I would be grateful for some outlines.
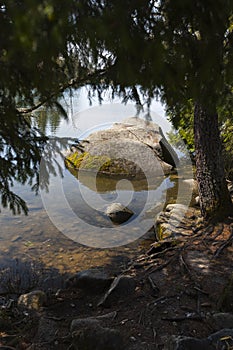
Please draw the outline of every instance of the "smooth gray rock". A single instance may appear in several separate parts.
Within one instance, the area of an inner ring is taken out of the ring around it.
[[[115,278],[109,289],[105,294],[98,304],[98,306],[102,306],[109,307],[112,303],[117,301],[121,299],[122,298],[132,295],[134,292],[136,287],[136,283],[134,279],[130,276],[124,275],[126,276],[122,275]]]
[[[85,155],[81,162],[78,162],[78,169],[86,170],[94,172],[101,172],[107,175],[127,175],[132,178],[136,176],[162,176],[171,173],[172,169],[178,165],[179,160],[175,152],[166,139],[160,127],[155,123],[146,121],[139,118],[133,117],[125,120],[120,123],[116,123],[110,128],[106,130],[100,130],[91,134],[82,145],[84,149]],[[108,157],[107,166],[101,166],[105,164],[103,157]],[[90,156],[94,158],[92,163]],[[101,162],[102,158],[103,164]]]
[[[120,203],[111,203],[107,208],[105,212],[106,215],[110,218],[113,223],[117,224],[121,224],[127,221],[132,217],[134,213],[128,208],[124,206]]]
[[[71,325],[71,329],[73,341],[72,342],[74,349],[81,350],[124,350],[125,348],[123,339],[119,331],[115,330],[116,329],[105,328],[101,326],[99,321],[91,318],[85,319],[77,319],[72,321]]]
[[[67,279],[66,284],[66,288],[76,288],[84,290],[89,294],[96,294],[104,292],[111,284],[113,280],[113,277],[112,277],[105,272],[99,269],[95,268],[93,269],[92,269],[81,271]]]
[[[43,291],[39,290],[36,290],[29,293],[21,295],[18,300],[18,306],[33,310],[38,310],[43,306],[45,305],[47,301],[47,297],[45,293]]]

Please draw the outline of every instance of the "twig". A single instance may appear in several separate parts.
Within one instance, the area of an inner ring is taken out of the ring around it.
[[[150,305],[154,304],[152,305],[157,306],[157,304],[162,303],[169,299],[177,298],[178,295],[176,293],[175,295],[165,296],[160,297],[153,301],[148,304]]]
[[[140,324],[142,324],[142,319],[144,315],[144,310],[142,310],[142,312],[140,314],[138,322]]]
[[[61,321],[65,319],[64,317],[59,317],[51,316],[47,316],[46,319],[50,319],[56,321]]]
[[[224,227],[222,224],[221,226],[217,231],[217,232],[213,238],[214,241],[218,236],[222,234]]]
[[[148,260],[150,259],[154,259],[162,256],[169,251],[173,250],[180,249],[180,245],[179,247],[175,246],[174,247],[170,247],[163,250],[159,252],[157,252],[148,256],[149,257],[145,257],[145,261],[147,258]]]
[[[194,289],[202,293],[202,294],[209,295],[209,293],[203,290],[196,286],[194,286]]]
[[[197,314],[200,314],[200,291],[198,291],[197,294]]]
[[[187,320],[203,321],[204,318],[202,316],[198,315],[194,315],[188,316],[190,315],[184,315],[186,316],[174,317],[162,317],[161,320],[173,322],[181,322]]]
[[[100,319],[106,319],[108,318],[115,319],[117,315],[117,311],[114,311],[103,315],[100,315],[93,318]]]
[[[150,274],[152,274],[153,273],[161,270],[167,266],[177,258],[176,254],[175,256],[174,254],[170,259],[163,264],[158,266],[152,270],[153,271],[148,272],[149,269],[153,267],[154,266],[150,266],[145,270]]]
[[[156,285],[153,280],[150,276],[148,276],[148,280],[154,292],[158,293],[159,291],[159,289]]]
[[[154,342],[155,342],[157,335],[157,333],[154,327],[152,327],[153,336]]]
[[[68,348],[67,350],[72,350],[73,348],[73,344],[71,344]]]
[[[195,279],[194,278],[194,277],[189,268],[184,260],[183,256],[182,255],[181,253],[180,257],[180,261],[182,265],[183,265],[191,280]]]
[[[229,238],[215,251],[214,256],[215,258],[219,256],[224,249],[232,243],[233,239],[233,230],[230,231],[232,231]]]

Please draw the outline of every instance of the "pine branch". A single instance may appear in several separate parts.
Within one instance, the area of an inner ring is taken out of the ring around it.
[[[27,114],[31,113],[58,96],[58,95],[62,93],[66,90],[73,87],[80,87],[84,85],[89,83],[98,77],[104,75],[102,74],[106,73],[109,68],[105,68],[105,69],[100,70],[93,72],[95,73],[90,73],[86,76],[82,78],[75,78],[70,80],[67,84],[63,85],[59,88],[57,92],[52,93],[47,97],[43,100],[37,104],[27,108],[18,108],[17,111],[20,114]]]

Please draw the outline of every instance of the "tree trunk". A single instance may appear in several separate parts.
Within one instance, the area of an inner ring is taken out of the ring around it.
[[[222,152],[222,145],[219,132],[218,121],[218,115],[216,111],[210,112],[205,109],[200,104],[196,103],[194,111],[194,131],[195,143],[197,179],[200,199],[201,212],[205,219],[215,219],[220,220],[228,216],[233,213],[233,206],[227,186],[225,176]]]

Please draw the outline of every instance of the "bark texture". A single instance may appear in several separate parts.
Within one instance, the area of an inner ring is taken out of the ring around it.
[[[218,115],[216,111],[210,112],[204,109],[200,104],[196,103],[194,113],[194,131],[195,139],[196,161],[197,180],[200,198],[200,203],[202,215],[207,219],[221,219],[233,213],[233,207],[225,177],[222,153],[222,146],[218,124]]]

